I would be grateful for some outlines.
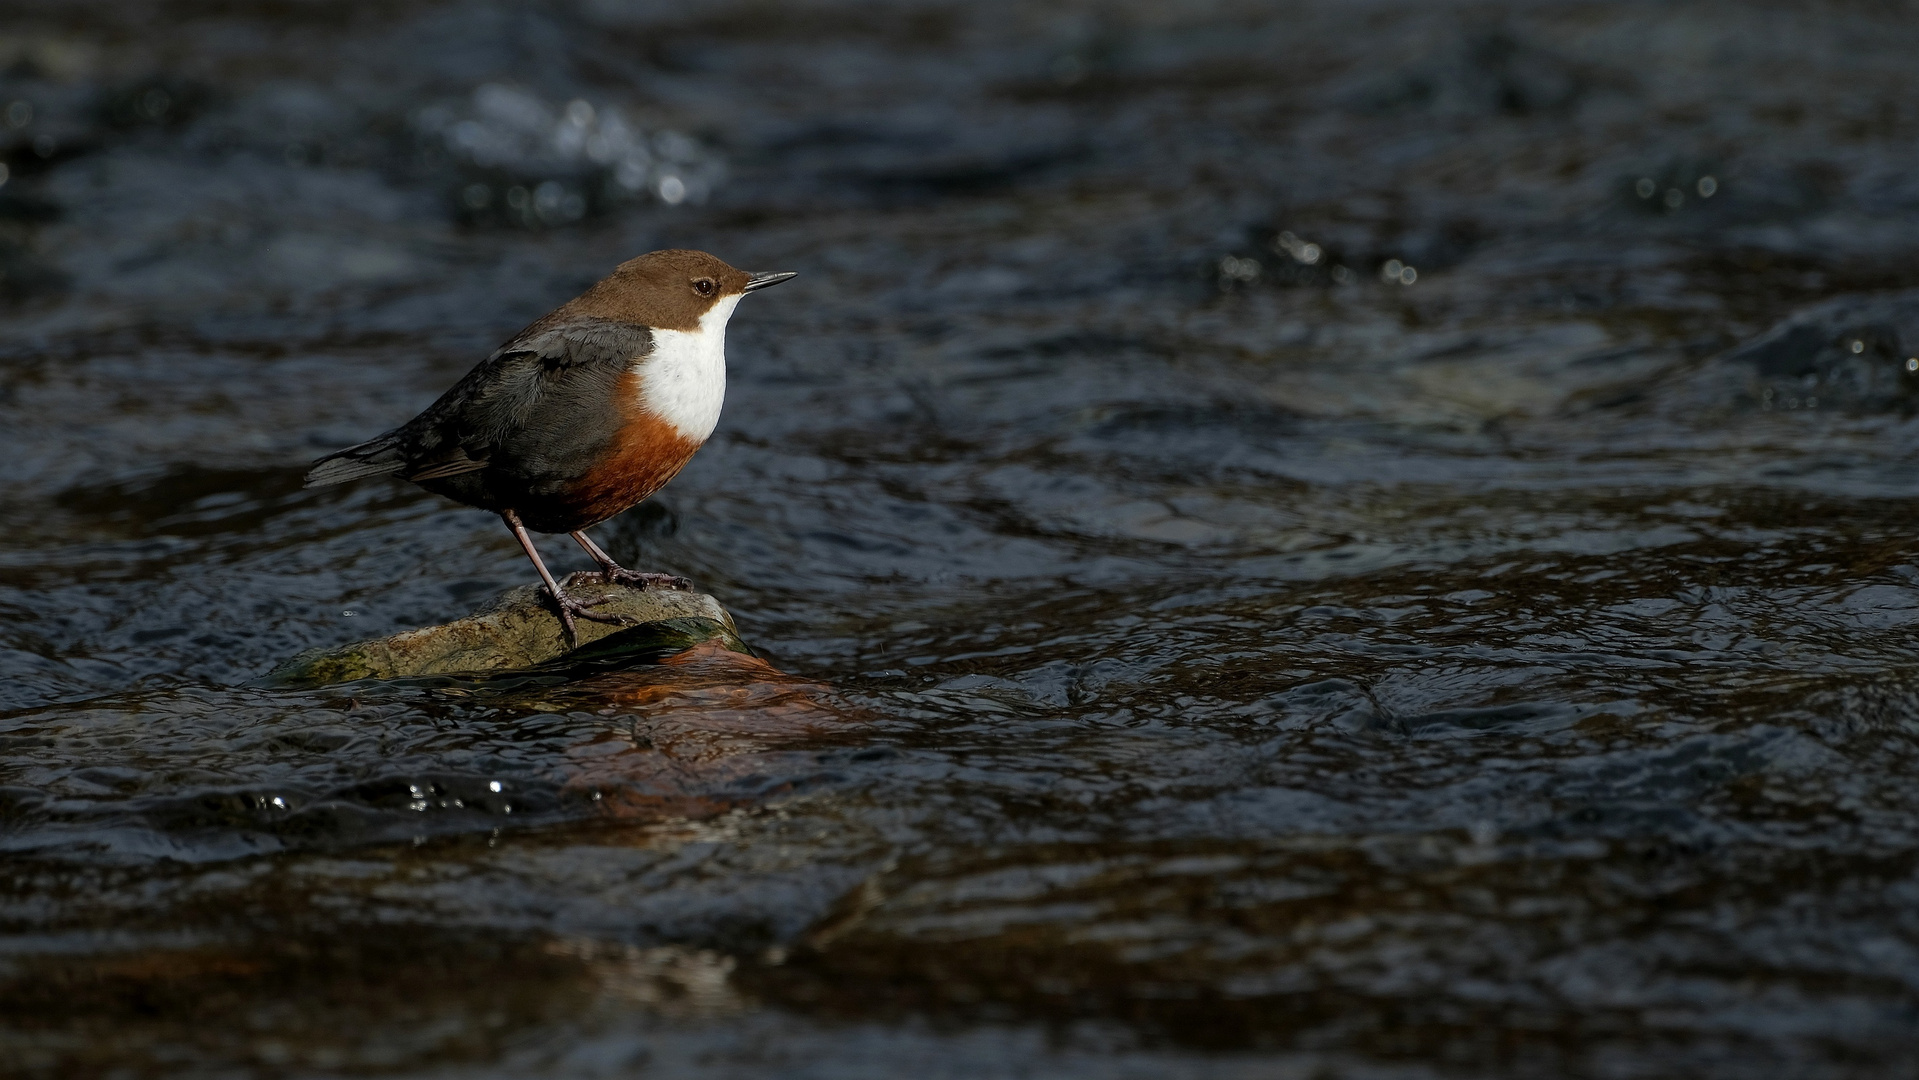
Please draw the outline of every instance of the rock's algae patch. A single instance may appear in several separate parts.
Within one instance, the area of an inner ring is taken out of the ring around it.
[[[265,677],[270,684],[314,686],[358,680],[525,670],[561,660],[660,659],[713,639],[732,650],[752,655],[739,636],[729,613],[711,596],[696,592],[581,583],[568,585],[569,592],[585,601],[605,597],[595,611],[627,617],[624,625],[579,620],[579,646],[569,650],[560,622],[534,585],[509,590],[487,608],[453,622],[345,645],[308,650],[284,662]]]

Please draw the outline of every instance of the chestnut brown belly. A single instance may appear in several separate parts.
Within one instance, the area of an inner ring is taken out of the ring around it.
[[[666,423],[644,414],[629,418],[598,460],[586,473],[543,496],[526,500],[528,505],[515,507],[528,527],[541,532],[570,532],[603,522],[653,495],[680,471],[702,444],[683,436]]]

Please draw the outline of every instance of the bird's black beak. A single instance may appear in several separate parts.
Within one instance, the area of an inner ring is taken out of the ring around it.
[[[796,272],[758,272],[751,275],[743,291],[750,292],[772,286],[797,276]]]

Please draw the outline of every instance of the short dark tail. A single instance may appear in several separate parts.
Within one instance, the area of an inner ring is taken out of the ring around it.
[[[319,459],[305,476],[305,487],[313,487],[343,483],[371,476],[395,473],[405,467],[405,458],[393,433],[388,433],[370,441],[346,448]]]

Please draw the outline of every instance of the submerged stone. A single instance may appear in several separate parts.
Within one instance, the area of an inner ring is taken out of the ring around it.
[[[578,646],[569,650],[560,621],[536,585],[513,588],[483,610],[453,622],[340,646],[311,649],[290,659],[265,676],[270,685],[314,686],[358,680],[519,671],[565,662],[656,662],[711,640],[732,651],[753,655],[740,638],[729,613],[710,595],[688,591],[580,583],[567,586],[570,594],[587,602],[603,598],[594,611],[627,618],[623,625],[578,619]]]

